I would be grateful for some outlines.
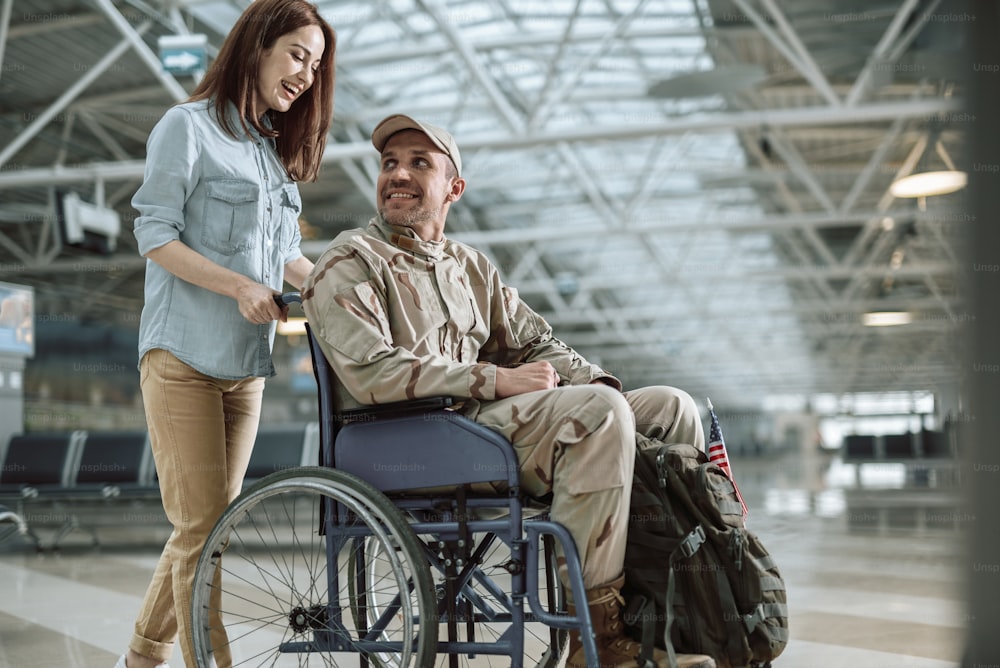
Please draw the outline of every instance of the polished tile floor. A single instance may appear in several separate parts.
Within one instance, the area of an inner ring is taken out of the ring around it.
[[[775,665],[781,668],[941,668],[958,665],[963,645],[963,620],[966,616],[957,564],[961,558],[966,517],[959,508],[956,487],[933,484],[946,477],[934,472],[918,486],[908,485],[902,470],[886,465],[867,465],[860,472],[832,457],[795,455],[733,460],[737,480],[751,510],[750,525],[778,561],[788,586],[792,641]],[[111,668],[127,642],[132,621],[168,529],[155,507],[106,510],[98,533],[101,547],[92,547],[89,534],[76,530],[63,540],[61,550],[38,553],[17,537],[0,544],[0,668]],[[53,530],[38,530],[43,541],[51,541]],[[178,652],[170,664],[175,668],[183,665]]]

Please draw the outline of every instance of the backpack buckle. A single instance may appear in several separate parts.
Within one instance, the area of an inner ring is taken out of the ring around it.
[[[685,558],[690,557],[698,551],[702,544],[707,540],[702,526],[700,523],[681,541],[678,547]]]
[[[743,616],[743,621],[748,633],[752,633],[758,625],[764,621],[765,617],[764,607],[762,603],[758,603],[752,612]]]

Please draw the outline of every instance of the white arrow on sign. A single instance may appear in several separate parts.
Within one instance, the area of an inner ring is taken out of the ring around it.
[[[198,56],[190,52],[183,51],[176,54],[172,54],[163,58],[163,66],[169,69],[176,69],[187,70],[199,64],[201,60]]]

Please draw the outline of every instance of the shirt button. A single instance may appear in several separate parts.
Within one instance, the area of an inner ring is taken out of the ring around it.
[[[273,241],[269,239],[267,242],[267,245],[269,248],[273,246]]]

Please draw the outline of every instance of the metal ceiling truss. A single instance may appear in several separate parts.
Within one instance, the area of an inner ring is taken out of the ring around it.
[[[834,68],[816,50],[817,13],[836,9],[832,0],[679,0],[669,3],[568,0],[545,5],[404,0],[379,3],[319,2],[338,32],[337,114],[320,184],[304,184],[305,216],[319,234],[303,248],[313,258],[340,228],[359,225],[369,209],[378,166],[366,134],[382,115],[402,110],[454,128],[466,157],[469,190],[450,218],[450,236],[485,250],[564,339],[635,385],[665,381],[737,406],[756,402],[768,394],[931,388],[955,383],[955,362],[947,342],[963,324],[963,301],[957,286],[955,241],[964,222],[947,200],[922,209],[892,199],[889,182],[914,170],[926,150],[929,119],[954,117],[962,108],[946,83],[930,77],[887,77],[910,54],[940,1],[900,0],[872,42],[846,42]],[[12,20],[12,0],[0,0],[0,90],[19,42],[60,33],[69,27],[102,31],[104,48],[66,88],[36,95],[30,110],[0,109],[1,128],[16,128],[0,146],[0,278],[29,277],[43,292],[73,271],[100,303],[97,314],[137,309],[143,263],[127,230],[115,256],[99,257],[61,248],[57,238],[55,196],[70,187],[131,217],[128,200],[142,178],[144,136],[168,104],[186,97],[192,83],[163,74],[151,45],[164,32],[208,31],[216,49],[223,33],[212,2],[178,1],[61,0],[67,19],[47,26]],[[768,75],[757,87],[698,97],[658,98],[650,93],[658,79],[743,62],[757,63]],[[860,326],[862,312],[890,307],[917,311],[918,322],[892,332]],[[131,86],[93,92],[128,52]],[[961,125],[946,124],[940,135],[946,151],[960,153]],[[123,122],[124,107],[143,122]],[[98,159],[77,159],[91,145]]]

